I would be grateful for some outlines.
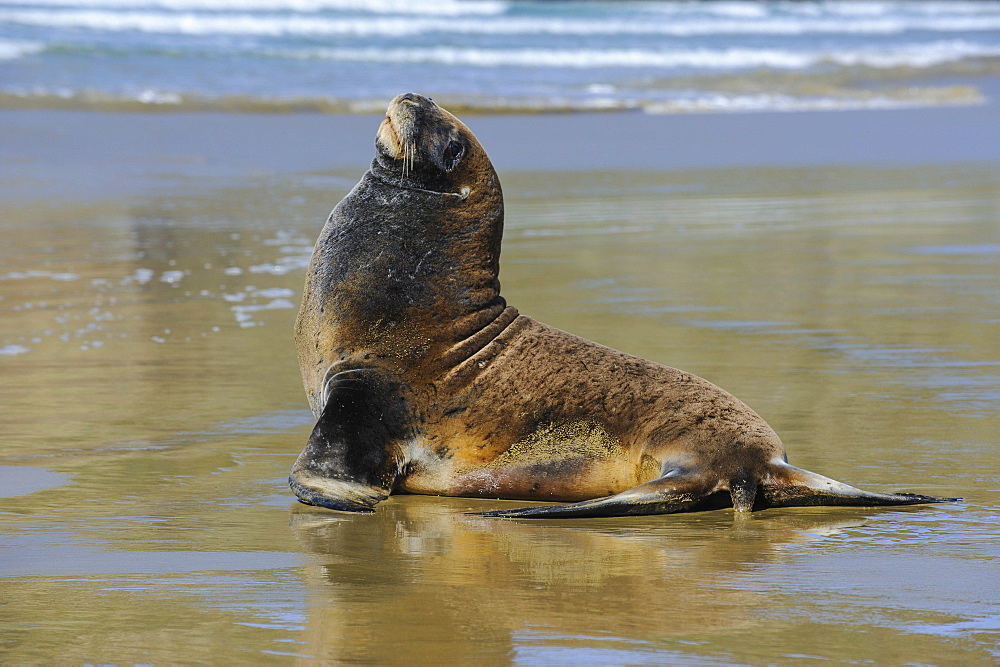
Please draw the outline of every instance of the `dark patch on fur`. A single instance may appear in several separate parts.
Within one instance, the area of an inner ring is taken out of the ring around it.
[[[391,489],[398,471],[398,463],[394,454],[397,445],[412,436],[412,415],[400,382],[379,369],[358,369],[358,372],[345,372],[346,378],[331,383],[330,394],[322,413],[313,430],[299,464],[299,472],[310,472],[328,478],[352,481],[375,487]]]

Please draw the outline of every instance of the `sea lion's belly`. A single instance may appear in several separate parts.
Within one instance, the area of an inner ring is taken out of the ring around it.
[[[412,493],[473,497],[510,498],[561,501],[578,500],[615,494],[659,475],[659,463],[652,459],[640,460],[600,423],[594,420],[577,420],[543,426],[515,440],[502,444],[498,441],[510,438],[510,432],[493,429],[493,441],[476,440],[468,434],[444,440],[435,449],[429,446],[431,441],[416,443],[410,456],[410,472],[398,485],[398,489]],[[502,449],[498,456],[489,453]]]

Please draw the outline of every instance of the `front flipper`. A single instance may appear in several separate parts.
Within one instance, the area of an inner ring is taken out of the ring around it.
[[[688,511],[706,502],[715,490],[715,485],[707,482],[704,478],[679,471],[673,471],[664,476],[612,496],[568,504],[517,508],[476,513],[483,516],[511,518],[582,518],[666,514]]]
[[[376,504],[389,496],[389,490],[369,485],[343,480],[326,478],[298,473],[294,469],[289,478],[289,486],[301,503],[339,511],[372,513]]]
[[[390,494],[400,467],[398,446],[408,435],[407,406],[400,383],[391,379],[385,372],[374,368],[357,368],[339,372],[330,377],[324,390],[325,405],[305,447],[293,466],[289,479],[289,486],[301,502],[340,511],[359,512],[372,512],[375,505]]]

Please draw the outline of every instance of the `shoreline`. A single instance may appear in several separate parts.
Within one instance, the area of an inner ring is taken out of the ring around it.
[[[576,113],[621,113],[636,112],[658,115],[825,112],[879,110],[885,111],[989,105],[998,85],[994,78],[984,76],[969,80],[920,81],[906,87],[845,91],[839,95],[817,96],[797,96],[780,89],[765,91],[707,91],[699,98],[669,100],[619,99],[608,98],[591,100],[510,98],[498,97],[471,99],[451,96],[439,97],[437,101],[457,115],[468,116],[567,114]],[[318,97],[264,98],[241,95],[214,97],[159,92],[149,89],[132,96],[117,96],[88,91],[69,94],[48,93],[30,95],[0,90],[0,110],[48,110],[168,114],[185,113],[363,115],[382,112],[388,99],[342,99]]]
[[[986,138],[1000,136],[1000,106],[977,106],[902,110],[650,115],[641,112],[477,115],[465,118],[488,151],[499,173],[544,171],[661,171],[738,168],[797,168],[831,166],[908,167],[954,164],[1000,164],[1000,147]],[[155,189],[182,190],[184,186],[223,185],[255,176],[366,169],[372,158],[374,135],[382,114],[355,115],[303,114],[240,114],[209,112],[163,114],[64,110],[29,111],[0,109],[0,194],[8,204],[45,200],[82,201],[133,195]]]

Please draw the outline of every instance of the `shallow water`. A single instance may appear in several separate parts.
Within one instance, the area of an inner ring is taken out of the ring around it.
[[[502,278],[507,299],[529,315],[609,345],[700,374],[743,398],[781,433],[793,463],[860,486],[966,497],[962,504],[890,509],[785,508],[737,518],[728,510],[664,517],[515,523],[470,516],[465,511],[502,506],[498,501],[393,496],[372,516],[350,516],[295,504],[284,479],[311,426],[289,338],[306,260],[322,219],[361,171],[245,174],[240,179],[191,177],[182,165],[160,177],[163,186],[121,199],[8,201],[2,205],[0,263],[0,662],[139,662],[274,661],[319,658],[342,662],[657,663],[855,661],[949,663],[1000,659],[1000,475],[996,455],[1000,428],[1000,170],[988,165],[964,164],[913,169],[829,167],[648,172],[502,173],[509,208]]]

